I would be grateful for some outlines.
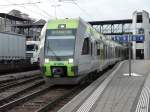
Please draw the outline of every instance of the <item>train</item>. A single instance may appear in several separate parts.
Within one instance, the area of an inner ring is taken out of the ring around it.
[[[43,75],[46,82],[46,83],[51,84],[68,84],[70,85],[74,84],[78,84],[89,74],[94,72],[98,72],[102,71],[109,66],[119,61],[124,59],[127,53],[127,47],[121,44],[114,41],[110,38],[105,36],[102,34],[97,32],[90,24],[86,23],[83,19],[79,18],[74,18],[76,19],[57,19],[48,21],[44,26],[41,32],[41,37],[40,35],[41,40],[40,49],[40,63],[41,71]]]

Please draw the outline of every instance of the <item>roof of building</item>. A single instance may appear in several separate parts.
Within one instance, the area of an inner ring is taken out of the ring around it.
[[[25,19],[20,17],[18,17],[4,13],[0,13],[0,17],[5,18],[16,21],[29,21],[29,19]]]

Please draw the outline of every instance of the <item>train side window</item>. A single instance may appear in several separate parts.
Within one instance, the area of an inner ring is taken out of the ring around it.
[[[106,59],[109,59],[109,46],[106,46]]]
[[[93,43],[91,41],[91,57],[93,54]]]
[[[105,44],[104,47],[104,55],[105,59],[107,59],[106,54],[106,49],[107,51],[106,46]]]
[[[98,42],[96,43],[97,49],[97,56],[101,55],[100,54],[100,43]]]
[[[89,53],[89,48],[90,50],[89,42],[89,38],[85,38],[83,44],[82,51],[82,55],[90,54]]]
[[[110,57],[110,47],[108,45],[107,50],[107,59],[111,58]]]

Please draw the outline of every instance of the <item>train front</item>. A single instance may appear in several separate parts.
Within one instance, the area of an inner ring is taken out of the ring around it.
[[[67,23],[63,24],[59,23],[56,23],[54,29],[50,24],[46,30],[45,40],[44,49],[44,59],[43,72],[45,76],[47,83],[52,84],[74,84],[78,83],[75,77],[76,77],[77,71],[78,68],[74,65],[74,61],[75,45],[75,41],[76,29],[74,28],[67,28]]]

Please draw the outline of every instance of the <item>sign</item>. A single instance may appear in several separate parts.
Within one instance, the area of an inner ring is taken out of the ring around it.
[[[55,36],[56,35],[72,35],[72,30],[52,30],[51,33],[51,35]]]
[[[128,36],[126,35],[119,36],[121,35],[117,36],[119,35],[115,36],[114,37],[113,35],[112,40],[122,42],[128,42]]]
[[[144,35],[137,35],[136,40],[137,41],[144,41]]]
[[[49,29],[46,31],[46,35],[49,36],[66,36],[75,35],[76,31],[75,29]]]
[[[144,35],[116,35],[118,36],[114,36],[113,35],[112,40],[120,42],[128,42],[130,39],[130,41],[134,41],[143,42],[145,39]]]

